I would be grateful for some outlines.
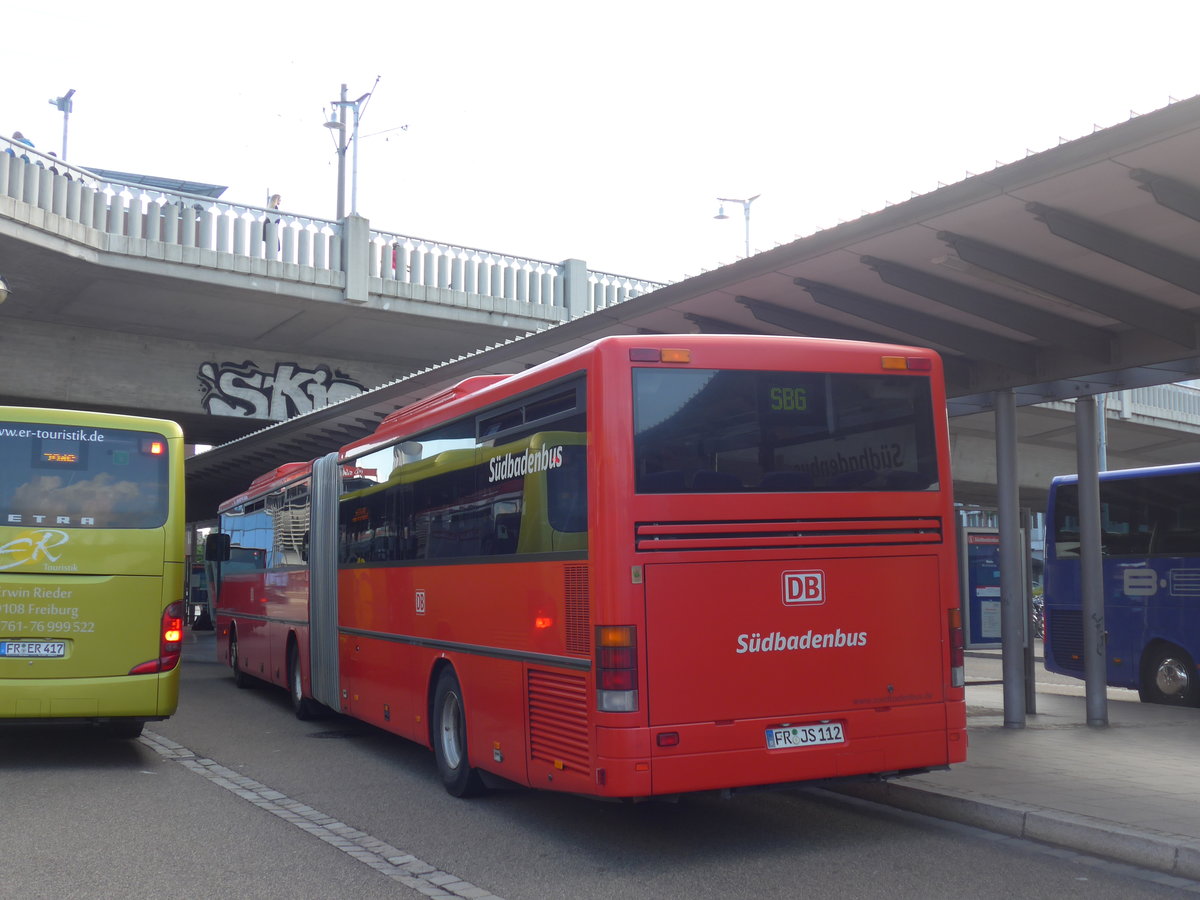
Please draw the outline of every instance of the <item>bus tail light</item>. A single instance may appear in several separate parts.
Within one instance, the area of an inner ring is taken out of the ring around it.
[[[691,350],[680,348],[629,348],[629,359],[633,362],[642,362],[687,364],[691,362]]]
[[[949,617],[949,636],[951,675],[951,686],[956,688],[965,686],[965,669],[964,636],[961,620],[961,611],[957,607],[948,611]]]
[[[881,365],[884,370],[916,371],[932,371],[932,359],[925,357],[882,356]]]
[[[158,658],[141,663],[130,670],[129,675],[152,674],[173,670],[178,664],[181,656],[183,639],[183,623],[184,609],[182,601],[177,601],[170,604],[162,614],[160,637],[160,653]]]
[[[632,712],[638,710],[638,675],[636,633],[636,626],[598,626],[596,630],[597,663],[596,670],[597,710],[605,712]]]

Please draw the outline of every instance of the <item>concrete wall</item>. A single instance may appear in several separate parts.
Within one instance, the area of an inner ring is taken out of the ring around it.
[[[211,418],[213,434],[249,431],[358,391],[359,387],[372,388],[404,374],[380,365],[337,359],[308,359],[227,345],[141,337],[135,334],[8,319],[0,333],[0,397],[5,403],[136,410],[191,422],[189,441],[209,443],[203,421]],[[243,422],[218,421],[233,416]]]

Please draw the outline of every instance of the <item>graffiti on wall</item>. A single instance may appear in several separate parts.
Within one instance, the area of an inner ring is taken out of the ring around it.
[[[205,362],[200,366],[197,377],[201,385],[202,403],[209,414],[274,420],[279,421],[326,406],[361,393],[366,389],[346,374],[323,365],[308,370],[293,362],[277,363],[273,372],[260,369],[249,360],[240,364]]]

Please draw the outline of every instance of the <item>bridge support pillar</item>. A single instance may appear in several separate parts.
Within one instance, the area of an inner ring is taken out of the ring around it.
[[[342,219],[342,254],[345,283],[344,300],[354,304],[366,304],[369,299],[370,231],[369,221],[363,217],[352,214]]]
[[[563,261],[563,306],[567,309],[569,319],[575,319],[587,314],[588,310],[588,273],[586,261],[575,259],[568,259]]]

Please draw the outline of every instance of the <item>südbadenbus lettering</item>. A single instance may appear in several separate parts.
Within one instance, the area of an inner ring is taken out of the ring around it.
[[[509,454],[491,459],[489,463],[489,483],[556,468],[562,466],[563,446],[544,447],[540,450],[528,450],[521,454]]]
[[[880,444],[877,448],[867,448],[859,452],[844,453],[839,451],[836,456],[824,457],[814,456],[810,461],[798,463],[797,469],[815,476],[825,476],[856,471],[880,471],[888,469],[901,469],[904,465],[904,453],[900,444]]]
[[[843,632],[840,628],[831,633],[815,632],[811,629],[802,635],[788,635],[775,631],[765,635],[757,632],[738,634],[736,654],[748,653],[773,652],[850,647],[865,647],[868,642],[868,632]]]

